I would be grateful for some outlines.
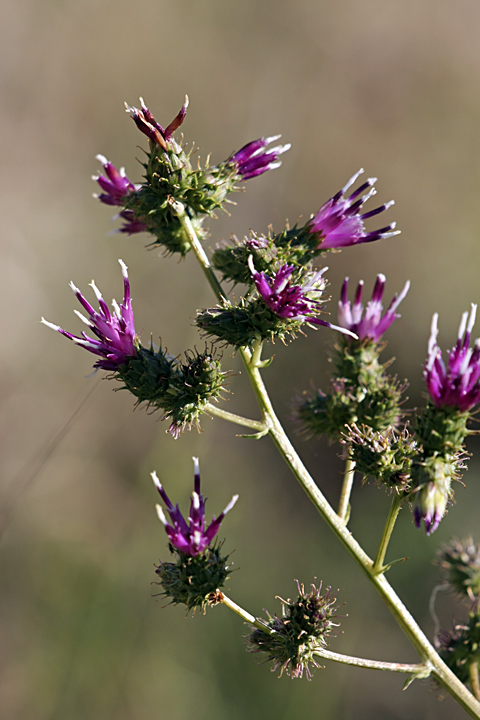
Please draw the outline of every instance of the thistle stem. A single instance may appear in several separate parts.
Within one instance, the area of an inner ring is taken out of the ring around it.
[[[186,213],[184,205],[178,201],[171,201],[170,204],[172,210],[177,216],[191,244],[194,253],[205,275],[207,280],[218,300],[222,301],[226,296],[215,274],[203,247],[199,240],[190,218]]]
[[[469,667],[469,674],[473,692],[477,700],[480,701],[480,694],[479,671],[479,662],[472,662]]]
[[[480,703],[450,669],[445,664],[421,629],[388,582],[383,574],[373,571],[374,563],[347,529],[345,523],[334,510],[318,487],[298,456],[275,413],[258,368],[252,365],[252,353],[246,348],[241,348],[240,352],[262,412],[265,423],[274,442],[282,456],[306,494],[329,526],[377,589],[396,620],[408,637],[425,663],[429,662],[436,679],[471,716],[480,720]],[[206,277],[217,298],[221,300],[225,295],[190,221],[181,203],[173,203],[172,206],[189,237],[192,247]]]
[[[338,516],[347,524],[350,516],[350,498],[354,480],[355,470],[355,462],[351,457],[350,452],[350,448],[348,448],[348,456],[346,462],[342,488],[341,493],[338,512]]]
[[[429,663],[409,664],[378,661],[355,657],[337,653],[324,649],[320,649],[314,654],[325,659],[349,665],[371,669],[386,671],[405,673],[410,673],[416,675],[420,674],[424,677],[429,673],[430,667]]]
[[[383,564],[388,546],[398,514],[402,506],[402,499],[395,493],[393,497],[383,532],[376,558],[372,570],[373,573],[378,574],[384,573],[386,568]]]
[[[238,605],[221,591],[217,591],[221,597],[220,602],[222,603],[238,615],[246,622],[268,634],[274,634],[273,630],[269,628],[266,624],[256,618]]]
[[[262,432],[267,429],[265,423],[247,418],[221,409],[208,402],[205,406],[204,411],[212,415],[214,415],[220,418],[233,423],[256,430],[258,432]]]

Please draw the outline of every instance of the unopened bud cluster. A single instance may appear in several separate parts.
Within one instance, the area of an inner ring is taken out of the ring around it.
[[[219,398],[226,376],[221,370],[220,362],[209,352],[186,351],[183,362],[169,356],[163,349],[155,350],[152,346],[148,349],[140,347],[136,355],[117,370],[116,377],[124,383],[124,387],[138,399],[138,403],[144,402],[149,408],[162,410],[164,418],[170,421],[169,432],[176,438],[182,430],[198,425],[199,419],[207,404]]]
[[[296,600],[282,600],[282,617],[269,615],[265,623],[265,630],[255,629],[248,637],[248,649],[254,653],[265,653],[268,661],[272,663],[272,671],[280,670],[280,676],[284,671],[292,678],[302,678],[304,671],[307,679],[311,679],[312,672],[311,667],[319,667],[315,659],[316,651],[327,646],[326,639],[339,624],[334,622],[336,611],[335,604],[337,599],[332,596],[331,587],[322,596],[320,583],[318,589],[313,582],[308,593],[297,581],[298,595]]]
[[[298,404],[298,416],[306,433],[310,435],[326,435],[333,439],[340,439],[345,431],[345,427],[350,425],[367,426],[376,432],[382,432],[392,426],[396,426],[401,416],[400,406],[403,389],[396,380],[388,375],[385,369],[389,363],[384,365],[378,360],[382,346],[368,339],[356,343],[346,338],[337,342],[332,357],[334,369],[329,393],[319,390]]]
[[[476,545],[471,537],[461,540],[453,539],[438,550],[436,564],[442,569],[444,577],[444,583],[456,593],[458,599],[469,606],[468,619],[463,623],[457,623],[451,632],[442,631],[437,638],[440,656],[464,684],[470,683],[475,691],[473,678],[478,677],[478,668],[480,661],[480,545]]]

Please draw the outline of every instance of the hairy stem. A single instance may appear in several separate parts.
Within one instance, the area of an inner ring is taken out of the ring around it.
[[[205,412],[220,418],[239,425],[250,428],[259,432],[268,431],[268,429],[263,422],[250,419],[221,409],[211,403],[207,403],[204,408]]]
[[[374,563],[347,529],[344,522],[333,509],[303,464],[291,443],[275,413],[261,376],[258,366],[252,366],[252,353],[246,348],[242,348],[240,352],[262,412],[264,421],[276,446],[304,491],[326,522],[377,589],[400,626],[409,638],[425,663],[430,663],[436,679],[457,701],[471,716],[480,720],[480,703],[442,660],[430,642],[388,582],[383,574],[374,572]],[[174,203],[173,208],[187,233],[195,254],[210,285],[217,298],[221,300],[225,295],[190,221],[180,203]]]
[[[322,658],[349,665],[370,669],[419,675],[426,677],[431,669],[430,665],[422,663],[416,664],[395,663],[371,660],[350,656],[329,651],[330,650],[322,649],[315,652],[315,654]]]
[[[355,470],[355,461],[352,460],[350,453],[350,448],[348,448],[348,455],[346,463],[342,488],[338,511],[338,515],[347,525],[350,514],[350,498],[354,480]]]

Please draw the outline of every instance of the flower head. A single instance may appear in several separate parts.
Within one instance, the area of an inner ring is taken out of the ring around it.
[[[153,115],[145,104],[142,98],[140,98],[141,108],[131,107],[125,102],[126,110],[131,116],[138,128],[148,137],[150,141],[166,150],[169,144],[173,144],[173,134],[182,124],[185,118],[189,102],[188,97],[186,95],[184,104],[177,115],[165,129],[156,121]]]
[[[137,354],[136,338],[134,324],[134,319],[127,268],[123,261],[119,260],[124,280],[124,300],[120,306],[114,299],[112,314],[93,280],[91,285],[99,303],[100,308],[98,312],[91,306],[74,284],[70,283],[71,287],[80,303],[87,312],[88,317],[75,310],[79,318],[90,328],[96,339],[88,336],[85,332],[81,333],[82,337],[76,336],[49,322],[42,318],[42,322],[92,353],[101,357],[95,362],[94,367],[112,371],[116,370]]]
[[[361,302],[363,289],[363,280],[359,282],[353,304],[353,308],[348,298],[348,276],[344,281],[338,307],[338,321],[340,326],[357,334],[360,341],[369,338],[378,343],[382,335],[400,315],[396,314],[396,310],[401,302],[405,297],[411,284],[408,280],[399,296],[395,296],[382,318],[382,300],[386,279],[383,274],[378,274],[371,299],[367,304],[365,309]]]
[[[200,493],[200,479],[198,458],[194,458],[194,489],[191,500],[189,516],[187,522],[180,511],[178,505],[174,507],[168,497],[155,472],[151,474],[153,481],[165,504],[172,524],[169,524],[160,505],[156,506],[158,517],[164,526],[172,546],[185,555],[194,557],[204,552],[216,535],[225,516],[233,507],[238,499],[238,495],[234,496],[222,513],[216,518],[214,516],[209,526],[205,529],[205,501]]]
[[[345,199],[344,195],[365,170],[361,169],[354,175],[341,190],[323,205],[309,223],[309,231],[320,235],[319,248],[323,250],[338,248],[389,237],[400,233],[395,230],[396,223],[392,223],[376,231],[366,232],[364,224],[365,220],[384,211],[394,204],[393,200],[369,212],[361,213],[360,211],[364,203],[377,192],[373,186],[377,179],[371,177]],[[361,196],[366,189],[366,194]]]
[[[92,179],[98,183],[103,192],[98,194],[94,193],[94,197],[107,205],[124,207],[127,196],[139,190],[140,186],[134,185],[128,178],[123,167],[119,170],[102,155],[96,155],[97,159],[101,162],[105,174],[93,175]],[[129,235],[140,232],[144,232],[148,230],[147,224],[135,218],[133,210],[123,209],[113,219],[121,218],[124,222],[123,226],[114,232],[121,232]]]
[[[262,622],[266,630],[256,628],[248,637],[248,650],[254,653],[266,653],[266,660],[272,663],[272,671],[280,670],[280,676],[284,671],[292,678],[302,678],[304,673],[309,681],[312,676],[311,667],[320,667],[314,658],[317,653],[327,646],[327,638],[339,624],[335,622],[337,608],[333,607],[337,600],[333,595],[330,587],[322,594],[322,582],[317,588],[313,582],[308,593],[303,585],[296,581],[298,592],[297,600],[282,600],[282,617],[270,615],[267,610],[268,619]]]
[[[325,288],[326,284],[323,274],[328,268],[324,268],[312,276],[303,286],[293,285],[290,278],[296,266],[286,264],[282,265],[273,278],[262,272],[258,272],[255,268],[251,254],[248,259],[248,265],[257,290],[262,299],[272,312],[282,319],[301,320],[318,325],[323,325],[340,331],[356,338],[356,335],[348,329],[338,327],[318,317],[323,307],[319,301],[311,298],[309,293],[322,293]]]
[[[437,344],[438,328],[438,314],[433,315],[427,358],[424,368],[424,376],[428,391],[436,408],[448,406],[457,408],[462,412],[469,412],[480,400],[480,339],[476,340],[473,348],[469,347],[471,335],[475,320],[477,306],[472,304],[470,316],[466,311],[462,316],[457,338],[457,343],[448,353],[448,364],[444,362],[441,351]]]
[[[263,138],[250,142],[230,157],[226,162],[235,164],[238,176],[243,180],[252,178],[272,169],[278,168],[282,164],[278,160],[279,156],[291,148],[290,144],[276,146],[266,150],[267,145],[277,140],[282,136],[278,135],[270,137]]]

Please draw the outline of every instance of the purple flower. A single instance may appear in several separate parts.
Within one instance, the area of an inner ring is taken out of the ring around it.
[[[164,526],[172,546],[184,554],[190,556],[197,556],[205,550],[215,537],[225,516],[233,507],[238,499],[238,495],[234,495],[224,511],[216,519],[214,515],[209,527],[205,529],[205,501],[200,493],[200,479],[198,458],[194,458],[194,489],[191,500],[188,521],[184,518],[179,509],[178,504],[174,507],[167,495],[155,472],[151,474],[153,481],[165,504],[172,524],[169,524],[160,505],[156,505],[157,514]]]
[[[318,247],[323,250],[342,247],[389,237],[400,233],[394,229],[397,223],[392,223],[378,230],[371,232],[365,232],[364,220],[382,212],[394,204],[393,200],[369,212],[360,213],[363,204],[377,192],[373,186],[378,178],[370,178],[358,188],[347,198],[342,197],[364,171],[362,168],[354,175],[340,191],[324,204],[310,222],[308,226],[311,232],[320,234],[321,239]],[[369,188],[365,196],[361,194]]]
[[[321,319],[316,315],[324,309],[320,302],[309,297],[309,293],[322,293],[325,288],[326,283],[322,275],[329,268],[324,268],[315,274],[302,286],[291,284],[290,277],[294,269],[294,265],[283,264],[272,279],[263,272],[256,271],[253,260],[253,255],[248,257],[248,265],[258,292],[262,299],[272,312],[282,319],[301,320],[318,325],[323,325],[340,331],[356,338],[355,334],[348,329],[341,328]]]
[[[386,279],[383,274],[378,274],[371,299],[367,304],[365,310],[362,304],[363,280],[359,282],[353,304],[353,308],[348,298],[348,276],[344,281],[338,307],[338,321],[340,326],[354,332],[360,341],[370,337],[374,342],[378,342],[383,334],[400,315],[395,312],[401,302],[405,297],[411,284],[408,280],[399,296],[394,297],[386,313],[382,316],[383,305],[382,300]]]
[[[123,206],[125,197],[138,189],[128,178],[123,167],[119,170],[102,155],[97,155],[96,158],[102,164],[105,175],[93,175],[92,179],[98,183],[104,192],[102,193],[93,195],[102,202],[108,205]]]
[[[188,97],[186,95],[184,104],[175,118],[165,129],[157,122],[152,114],[145,104],[142,98],[140,97],[141,109],[129,106],[125,102],[126,111],[129,112],[137,127],[154,143],[167,150],[169,144],[174,144],[173,134],[182,124],[185,118],[189,102]]]
[[[141,187],[134,184],[127,178],[124,167],[119,170],[102,155],[96,155],[97,159],[101,162],[105,175],[100,174],[92,176],[92,179],[98,183],[103,191],[101,194],[94,194],[94,197],[106,204],[112,206],[124,206],[126,197],[137,190]],[[124,209],[119,214],[115,215],[113,219],[121,218],[124,222],[123,226],[114,232],[121,232],[130,235],[135,233],[147,231],[147,225],[136,218],[133,211]]]
[[[281,135],[258,139],[247,144],[228,159],[225,163],[232,163],[236,165],[237,174],[243,181],[252,178],[272,169],[278,168],[282,163],[277,161],[279,156],[291,148],[290,144],[276,146],[267,150],[265,149],[267,145],[279,139]]]
[[[448,362],[445,366],[441,351],[437,344],[438,328],[438,314],[433,315],[427,358],[424,368],[424,376],[428,391],[437,409],[443,406],[457,407],[462,412],[466,412],[472,409],[480,400],[480,339],[476,340],[473,348],[469,348],[472,330],[475,322],[477,305],[472,304],[470,315],[466,311],[462,316],[455,347],[448,351]]]
[[[120,306],[113,299],[113,315],[109,309],[93,280],[91,284],[100,306],[99,312],[95,311],[74,284],[70,283],[71,287],[80,303],[88,314],[87,318],[75,309],[75,313],[91,330],[97,339],[89,337],[85,332],[81,333],[82,337],[76,336],[49,322],[42,318],[42,322],[92,353],[102,358],[95,362],[94,367],[110,371],[114,371],[127,362],[130,357],[136,356],[137,352],[135,338],[134,318],[127,269],[123,261],[119,260],[124,280],[124,300]]]

